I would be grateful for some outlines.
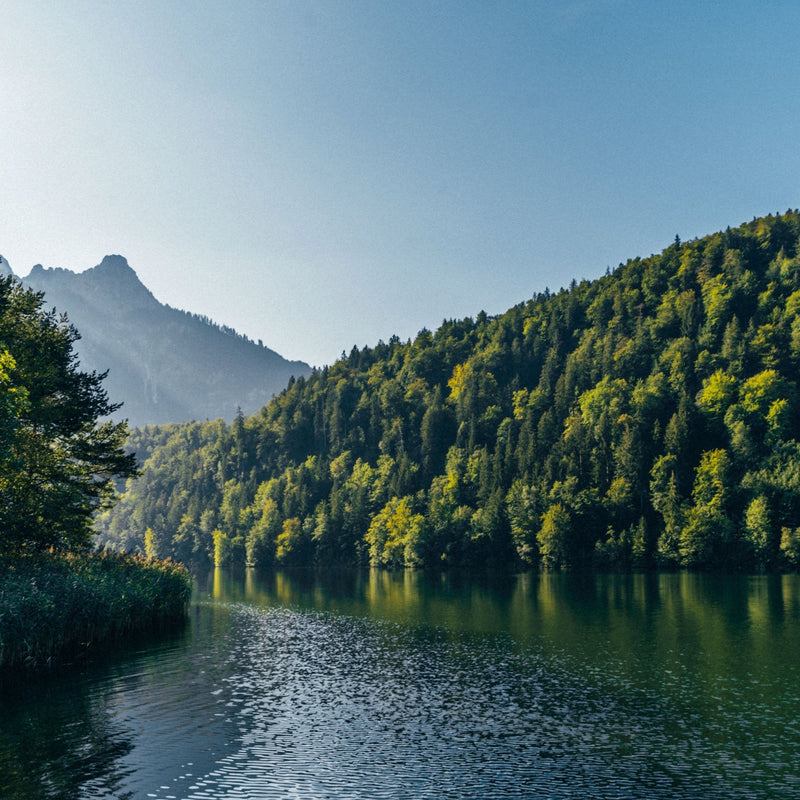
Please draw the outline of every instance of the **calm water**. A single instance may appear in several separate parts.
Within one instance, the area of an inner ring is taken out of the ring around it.
[[[216,572],[198,591],[187,629],[146,646],[130,647],[78,672],[0,692],[0,798],[156,798],[160,800],[281,798],[800,798],[800,577],[718,578],[688,575],[581,577],[557,575],[513,577],[490,582],[384,574],[322,580]]]

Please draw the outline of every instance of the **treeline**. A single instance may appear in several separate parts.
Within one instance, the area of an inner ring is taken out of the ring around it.
[[[143,476],[128,483],[121,502],[98,520],[100,536],[118,547],[200,564],[317,565],[564,567],[747,569],[791,569],[800,566],[800,463],[798,385],[800,357],[800,213],[789,211],[687,243],[676,241],[659,255],[633,259],[604,278],[541,294],[497,317],[445,321],[435,333],[423,329],[413,342],[391,341],[351,352],[336,363],[292,384],[254,417],[148,428],[134,432],[129,445],[143,460]]]
[[[178,312],[194,322],[199,322],[202,327],[207,327],[212,329],[245,343],[258,346],[260,348],[264,347],[263,341],[256,342],[246,335],[241,333],[229,326],[218,323],[206,315],[189,312],[181,309],[174,309],[166,303],[165,308]]]

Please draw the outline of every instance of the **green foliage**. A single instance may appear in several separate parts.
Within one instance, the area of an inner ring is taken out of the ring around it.
[[[421,554],[425,523],[423,515],[413,512],[413,500],[408,497],[399,498],[394,497],[375,515],[370,524],[365,537],[372,565],[393,568],[404,566],[418,566],[421,562]]]
[[[780,550],[789,567],[796,570],[800,568],[800,527],[795,528],[783,527],[781,531]]]
[[[681,534],[685,526],[686,504],[678,489],[677,471],[678,463],[675,454],[669,453],[657,458],[651,470],[651,507],[661,517],[660,532],[655,557],[662,566],[677,566],[680,562],[680,544]]]
[[[155,531],[158,547],[201,563],[214,557],[214,528],[231,544],[225,559],[235,563],[321,565],[561,567],[596,565],[617,569],[647,566],[752,569],[800,566],[796,529],[800,513],[800,410],[797,403],[800,353],[800,213],[791,211],[688,243],[675,242],[660,255],[631,260],[604,278],[541,294],[496,317],[445,321],[437,331],[422,331],[414,342],[392,341],[352,351],[336,363],[292,383],[257,414],[228,426],[220,421],[150,428],[134,432],[131,445],[146,458],[143,477],[128,483],[121,503],[98,519],[102,538],[118,547],[145,549],[145,530]],[[3,401],[23,406],[30,400],[21,394]]]
[[[119,407],[110,403],[102,384],[104,376],[80,371],[73,346],[79,335],[64,318],[43,310],[43,294],[25,290],[14,278],[0,278],[0,553],[25,553],[51,548],[78,549],[88,546],[92,533],[92,518],[97,510],[107,507],[114,494],[114,478],[136,475],[136,459],[123,451],[128,426],[97,421]]]
[[[528,566],[537,565],[539,558],[537,532],[539,527],[538,522],[541,515],[540,506],[535,488],[526,484],[523,480],[517,479],[512,484],[506,497],[507,510],[512,540],[520,562]]]
[[[119,639],[138,631],[145,631],[184,618],[191,593],[192,583],[188,573],[181,565],[110,553],[64,555],[45,553],[0,560],[0,669],[40,669],[77,654],[98,642]]]
[[[763,565],[768,561],[773,550],[772,536],[773,528],[770,518],[769,502],[762,494],[753,498],[745,510],[744,527],[745,537],[752,549],[756,563]]]
[[[728,514],[731,490],[730,479],[730,460],[725,450],[719,449],[703,453],[697,469],[692,496],[694,502],[687,515],[687,522],[680,535],[680,552],[683,564],[691,567],[723,564],[733,533],[733,523]]]
[[[736,379],[719,368],[708,378],[703,381],[703,387],[698,396],[698,406],[712,418],[722,420],[736,395]]]
[[[277,538],[277,551],[276,556],[277,562],[283,566],[292,567],[303,566],[307,564],[311,555],[309,538],[300,520],[296,516],[283,521],[282,529]]]
[[[542,517],[540,529],[538,535],[539,550],[543,566],[550,568],[558,568],[567,564],[569,545],[568,539],[573,531],[572,523],[569,512],[561,503],[555,503],[549,507]]]

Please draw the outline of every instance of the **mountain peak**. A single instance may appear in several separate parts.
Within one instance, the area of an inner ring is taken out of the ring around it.
[[[135,308],[151,307],[159,303],[141,281],[128,263],[126,258],[120,255],[106,255],[98,265],[79,273],[63,268],[46,268],[39,264],[35,265],[24,282],[35,289],[45,291],[49,298],[58,288],[69,292],[88,293],[98,298],[103,297],[106,302],[117,303],[128,310]]]
[[[87,270],[82,274],[86,280],[95,280],[99,278],[117,282],[125,282],[129,285],[133,283],[139,284],[144,288],[136,273],[130,265],[125,257],[120,255],[106,255],[99,264],[94,267]]]
[[[94,291],[100,291],[120,300],[129,308],[133,305],[141,307],[143,305],[156,305],[158,301],[141,281],[124,256],[114,254],[105,256],[99,264],[79,274],[78,279],[83,285],[92,287]]]
[[[285,387],[291,376],[307,375],[311,369],[303,362],[289,362],[274,352],[234,335],[204,319],[160,304],[122,255],[106,255],[98,265],[79,273],[62,268],[34,267],[23,283],[45,294],[46,304],[66,313],[81,335],[77,348],[82,369],[109,373],[105,386],[112,400],[126,402],[119,418],[127,417],[134,426],[220,417],[233,419],[237,406],[252,414]]]
[[[14,274],[7,260],[0,254],[0,277],[6,277],[13,276]]]
[[[127,271],[134,272],[128,263],[127,259],[123,256],[117,254],[105,255],[100,264],[93,268],[98,270],[123,272]]]

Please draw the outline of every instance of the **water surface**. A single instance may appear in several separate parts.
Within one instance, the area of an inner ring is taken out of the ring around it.
[[[186,630],[109,655],[77,672],[22,686],[6,686],[0,696],[0,798],[156,798],[166,800],[229,798],[800,798],[800,673],[800,580],[799,576],[719,577],[689,575],[617,576],[528,575],[479,581],[408,573],[314,578],[216,572],[198,588]]]

